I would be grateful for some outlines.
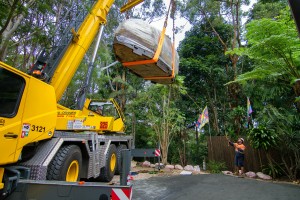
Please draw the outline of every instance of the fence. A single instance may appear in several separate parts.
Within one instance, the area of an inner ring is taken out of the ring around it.
[[[226,165],[228,170],[233,171],[234,171],[234,149],[233,147],[228,145],[228,142],[225,136],[214,136],[210,137],[207,137],[208,149],[208,160],[213,160],[221,162],[225,162]],[[244,143],[246,147],[245,156],[245,163],[244,161],[245,166],[244,166],[246,171],[253,171],[255,172],[262,171],[262,166],[267,166],[268,164],[266,157],[265,152],[261,150],[257,150],[252,148],[247,140]],[[277,161],[278,155],[279,154],[275,152],[271,152],[272,157],[276,159]]]

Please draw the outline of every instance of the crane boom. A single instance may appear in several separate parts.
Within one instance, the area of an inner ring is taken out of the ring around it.
[[[53,86],[56,93],[56,97],[57,101],[59,101],[74,75],[77,70],[79,65],[94,39],[99,30],[100,26],[106,24],[106,17],[114,1],[115,0],[105,0],[101,1],[97,1],[93,8],[87,16],[77,32],[73,31],[73,38],[66,51],[60,61],[49,84]]]

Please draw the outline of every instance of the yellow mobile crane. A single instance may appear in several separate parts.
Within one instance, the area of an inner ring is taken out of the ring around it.
[[[95,0],[92,9],[84,14],[85,18],[78,27],[74,26],[70,34],[60,41],[66,45],[59,44],[57,50],[48,55],[45,51],[40,55],[37,61],[28,74],[22,72],[0,61],[0,182],[0,190],[4,197],[15,189],[20,178],[29,178],[35,180],[55,180],[73,182],[83,179],[95,178],[105,181],[110,181],[116,172],[121,172],[121,150],[131,148],[132,137],[124,135],[124,117],[117,104],[113,99],[106,101],[101,101],[85,99],[84,91],[77,110],[72,110],[58,104],[62,96],[84,56],[98,33],[96,48],[98,47],[109,10],[115,0]],[[123,7],[121,11],[126,11],[144,0],[133,0]],[[102,113],[97,112],[99,107],[103,108]],[[86,80],[88,84],[91,70]],[[93,61],[97,54],[93,53]]]

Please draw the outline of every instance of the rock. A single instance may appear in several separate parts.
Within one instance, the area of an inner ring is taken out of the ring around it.
[[[131,167],[134,168],[137,166],[137,162],[135,161],[131,161]]]
[[[155,165],[153,164],[150,165],[151,168],[155,168]]]
[[[184,170],[189,171],[194,171],[194,167],[190,165],[188,165],[184,167]]]
[[[165,173],[166,172],[170,172],[172,170],[169,168],[164,168]]]
[[[190,171],[185,171],[185,170],[181,172],[180,175],[192,175],[192,172]]]
[[[255,172],[250,171],[244,174],[246,175],[246,176],[250,178],[256,178],[256,176],[257,176]]]
[[[197,165],[195,166],[194,167],[194,171],[196,172],[200,172],[200,167],[201,166]]]
[[[223,174],[228,175],[232,175],[234,173],[230,171],[222,171]]]
[[[272,177],[268,175],[264,174],[261,172],[257,172],[256,175],[260,178],[264,180],[272,180]]]
[[[142,165],[144,167],[150,167],[151,163],[148,161],[144,161]]]
[[[166,165],[165,168],[168,169],[174,169],[174,165]]]
[[[177,164],[176,166],[175,164],[175,169],[182,170],[183,170],[183,167],[182,166]]]
[[[163,169],[165,167],[163,163],[155,163],[155,168],[158,168],[159,165],[160,169]]]

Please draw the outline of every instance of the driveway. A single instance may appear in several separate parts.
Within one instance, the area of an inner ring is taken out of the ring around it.
[[[220,199],[237,200],[300,200],[300,186],[284,183],[276,183],[245,178],[240,178],[218,174],[208,174],[206,175],[189,175],[183,176],[161,177],[155,177],[148,179],[134,181],[133,192],[133,200],[208,200],[216,200]]]

